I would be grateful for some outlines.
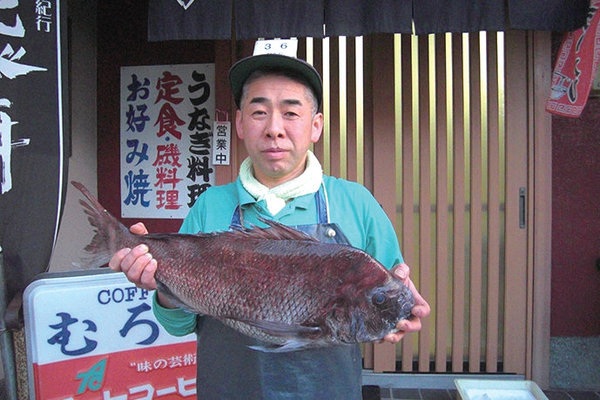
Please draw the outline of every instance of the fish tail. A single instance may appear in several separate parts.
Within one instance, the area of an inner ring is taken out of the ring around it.
[[[114,253],[125,244],[123,239],[132,235],[127,228],[105,209],[83,184],[71,180],[71,184],[81,192],[87,200],[80,199],[79,202],[82,206],[90,224],[94,227],[95,234],[91,241],[84,249],[88,254],[82,258],[82,264],[75,264],[79,267],[90,269],[105,266],[110,260]]]

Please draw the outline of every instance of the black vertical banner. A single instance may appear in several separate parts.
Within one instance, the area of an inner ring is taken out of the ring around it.
[[[13,0],[0,2],[0,209],[0,237],[5,271],[4,282],[9,300],[19,290],[23,289],[34,276],[47,269],[56,236],[63,197],[64,175],[66,168],[64,115],[66,103],[63,99],[63,83],[65,51],[62,47],[61,32],[65,31],[62,6],[67,6],[59,0]]]

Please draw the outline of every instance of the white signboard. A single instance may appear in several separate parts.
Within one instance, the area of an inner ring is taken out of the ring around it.
[[[217,121],[214,123],[213,142],[213,165],[230,165],[231,149],[231,123],[228,121]]]
[[[214,183],[214,170],[212,162],[212,147],[213,121],[215,113],[214,78],[215,73],[214,64],[182,64],[178,65],[137,66],[121,67],[121,121],[120,125],[121,195],[121,216],[125,218],[184,218],[199,195]]]
[[[152,311],[152,293],[134,286],[120,273],[107,273],[65,276],[42,278],[31,283],[24,292],[24,312],[31,399],[71,399],[88,400],[111,399],[196,399],[196,339],[194,333],[181,338],[169,335],[156,320]]]

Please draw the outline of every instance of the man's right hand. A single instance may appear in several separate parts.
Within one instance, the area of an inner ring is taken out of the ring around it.
[[[154,276],[157,266],[157,262],[152,256],[147,245],[141,244],[132,249],[126,248],[121,249],[114,254],[109,263],[109,267],[115,271],[122,271],[130,281],[139,287],[148,290],[153,290],[157,288],[157,284]],[[147,229],[143,223],[139,222],[131,226],[130,230],[133,234],[140,235],[144,235],[148,233]]]
[[[157,289],[157,283],[154,276],[157,268],[157,260],[153,258],[147,245],[141,244],[132,249],[126,248],[121,249],[114,254],[109,263],[109,267],[115,271],[120,271],[124,273],[128,279],[138,287],[148,290],[153,290]],[[167,308],[173,308],[178,307],[172,301],[159,291],[157,291],[157,300],[160,305]],[[139,235],[143,235],[148,234],[148,231],[143,223],[139,222],[130,227],[130,231],[134,234]]]

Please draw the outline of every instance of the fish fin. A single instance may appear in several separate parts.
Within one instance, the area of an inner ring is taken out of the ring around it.
[[[318,242],[318,240],[312,236],[291,227],[282,224],[276,221],[266,219],[259,217],[260,221],[268,225],[269,227],[268,232],[273,234],[277,238],[281,240],[308,240]]]
[[[104,266],[109,262],[112,256],[118,249],[118,237],[124,233],[130,234],[127,228],[108,212],[89,191],[83,184],[71,180],[71,184],[81,192],[87,200],[87,202],[81,199],[78,201],[84,209],[84,213],[88,216],[88,220],[95,229],[95,234],[91,241],[84,249],[90,255],[82,257],[82,263],[77,265],[84,268],[92,268]]]
[[[174,305],[190,313],[199,314],[199,311],[195,310],[176,296],[166,285],[161,282],[157,280],[157,289]]]
[[[297,324],[290,324],[281,322],[262,320],[244,320],[238,319],[238,321],[245,323],[261,330],[273,336],[288,337],[294,337],[294,338],[306,336],[310,336],[314,337],[319,335],[321,332],[321,328],[301,325]]]
[[[76,268],[84,270],[94,268],[105,267],[110,259],[109,254],[102,253],[94,254],[89,252],[82,256],[79,262],[72,262],[71,265]]]
[[[347,346],[351,344],[347,343],[339,342],[334,342],[322,339],[319,340],[303,339],[296,338],[287,340],[282,345],[257,345],[247,346],[251,349],[258,351],[272,353],[279,353],[290,352],[323,347],[340,346]]]
[[[301,240],[318,242],[318,240],[311,236],[305,233],[291,227],[289,227],[278,222],[259,217],[259,220],[267,225],[267,228],[263,228],[256,226],[254,226],[247,228],[237,225],[232,227],[233,230],[228,233],[236,235],[242,235],[249,238],[275,240]]]
[[[264,345],[259,345],[247,346],[251,349],[258,351],[270,353],[280,353],[297,351],[316,347],[312,342],[308,340],[303,340],[291,339],[286,341],[283,345],[274,345],[268,346]]]

